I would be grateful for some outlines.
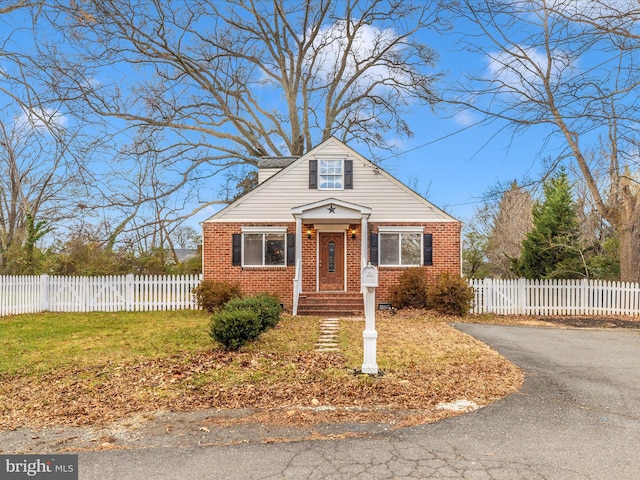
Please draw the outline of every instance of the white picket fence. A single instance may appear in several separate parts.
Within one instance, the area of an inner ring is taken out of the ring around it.
[[[147,311],[193,309],[198,308],[191,290],[202,281],[202,275],[160,276],[138,276],[130,274],[121,276],[86,277],[82,276],[0,276],[0,316],[48,311],[59,312],[124,311]]]
[[[118,311],[147,311],[193,309],[198,308],[191,290],[202,281],[202,275],[162,276],[137,276],[131,274],[122,276],[81,277],[77,276],[0,276],[0,316],[48,311],[61,312]],[[633,283],[587,280],[514,280],[483,279],[468,281],[476,293],[472,314],[491,313],[512,315],[640,315],[640,284]]]
[[[533,280],[519,279],[515,280],[481,279],[468,281],[475,291],[475,300],[472,313],[492,313],[510,315],[640,315],[640,284],[633,283],[593,280]]]

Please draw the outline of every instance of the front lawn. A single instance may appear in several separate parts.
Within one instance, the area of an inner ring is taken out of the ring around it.
[[[0,375],[21,373],[32,376],[70,367],[90,368],[115,363],[123,364],[161,357],[168,357],[183,352],[203,351],[211,347],[211,342],[207,334],[208,316],[199,311],[181,311],[141,312],[48,313],[19,315],[0,318]]]
[[[436,420],[452,413],[436,408],[440,403],[467,400],[482,406],[517,390],[522,382],[521,372],[490,348],[447,325],[448,319],[420,313],[379,316],[377,323],[379,376],[373,377],[356,373],[362,364],[364,321],[341,320],[339,353],[318,353],[313,351],[320,332],[320,318],[284,316],[279,325],[261,336],[257,342],[233,353],[226,352],[213,343],[208,334],[208,316],[198,311],[24,315],[0,319],[0,429],[57,425],[100,425],[135,414],[162,410],[185,411],[203,408],[251,408],[272,413],[271,417],[299,423],[323,421],[392,421],[403,425]]]

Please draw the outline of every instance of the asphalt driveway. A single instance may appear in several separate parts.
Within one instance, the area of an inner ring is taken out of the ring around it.
[[[473,413],[428,425],[373,434],[368,438],[262,444],[250,443],[217,447],[161,448],[80,453],[80,478],[88,480],[131,479],[372,479],[429,478],[490,479],[603,479],[630,480],[640,478],[640,332],[618,330],[573,330],[533,327],[514,327],[460,324],[455,327],[489,344],[525,371],[526,378],[521,392]]]

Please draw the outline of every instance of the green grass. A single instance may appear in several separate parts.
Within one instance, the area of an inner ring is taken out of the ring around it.
[[[211,348],[212,342],[208,334],[209,315],[198,311],[142,312],[43,313],[22,315],[0,318],[0,374],[14,374],[19,372],[29,374],[43,374],[63,366],[89,367],[111,363],[120,364],[152,358],[168,357],[179,352],[194,352]]]
[[[402,405],[406,408],[422,408],[426,404],[435,404],[442,398],[497,398],[512,391],[521,381],[520,374],[485,346],[447,325],[446,320],[428,315],[401,314],[379,318],[375,323],[379,333],[377,362],[384,375],[378,378],[352,374],[362,366],[364,321],[341,321],[340,336],[341,353],[319,354],[314,349],[320,333],[321,318],[283,316],[279,324],[237,352],[226,352],[209,337],[209,315],[198,311],[169,311],[165,312],[36,314],[0,318],[0,430],[29,425],[39,426],[100,423],[140,412],[162,409],[185,411],[200,407],[233,408],[265,408],[313,404],[313,400],[334,405]]]
[[[102,367],[113,367],[179,356],[190,362],[190,354],[222,349],[209,336],[209,313],[185,310],[160,312],[68,313],[47,313],[0,318],[0,375],[23,374],[37,376],[60,369]],[[277,327],[262,334],[257,341],[244,347],[241,355],[230,356],[231,361],[222,368],[209,369],[193,379],[194,384],[214,382],[231,385],[264,381],[268,383],[299,375],[295,361],[287,357],[312,352],[319,337],[321,319],[317,317],[292,317],[284,315]],[[477,350],[440,319],[408,315],[400,322],[400,317],[380,318],[378,322],[378,362],[380,369],[389,372],[408,370],[427,363],[436,370],[454,361],[467,363],[475,361]],[[362,365],[364,322],[342,321],[340,332],[341,351],[347,361],[338,368],[331,366],[318,367],[327,377],[343,377]]]

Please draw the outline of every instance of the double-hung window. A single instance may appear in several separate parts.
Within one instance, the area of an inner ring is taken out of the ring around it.
[[[423,237],[422,232],[418,230],[412,230],[408,228],[397,227],[393,229],[381,228],[379,236],[379,264],[382,266],[418,266],[422,265],[422,259],[423,247],[422,243]]]
[[[342,190],[344,187],[344,177],[343,160],[319,160],[319,189],[324,190]]]
[[[354,161],[350,159],[309,159],[309,189],[332,190],[350,190],[354,188]]]
[[[242,235],[242,266],[286,266],[286,230],[282,228],[272,228],[264,227],[259,229],[255,229],[250,227],[244,227]]]

